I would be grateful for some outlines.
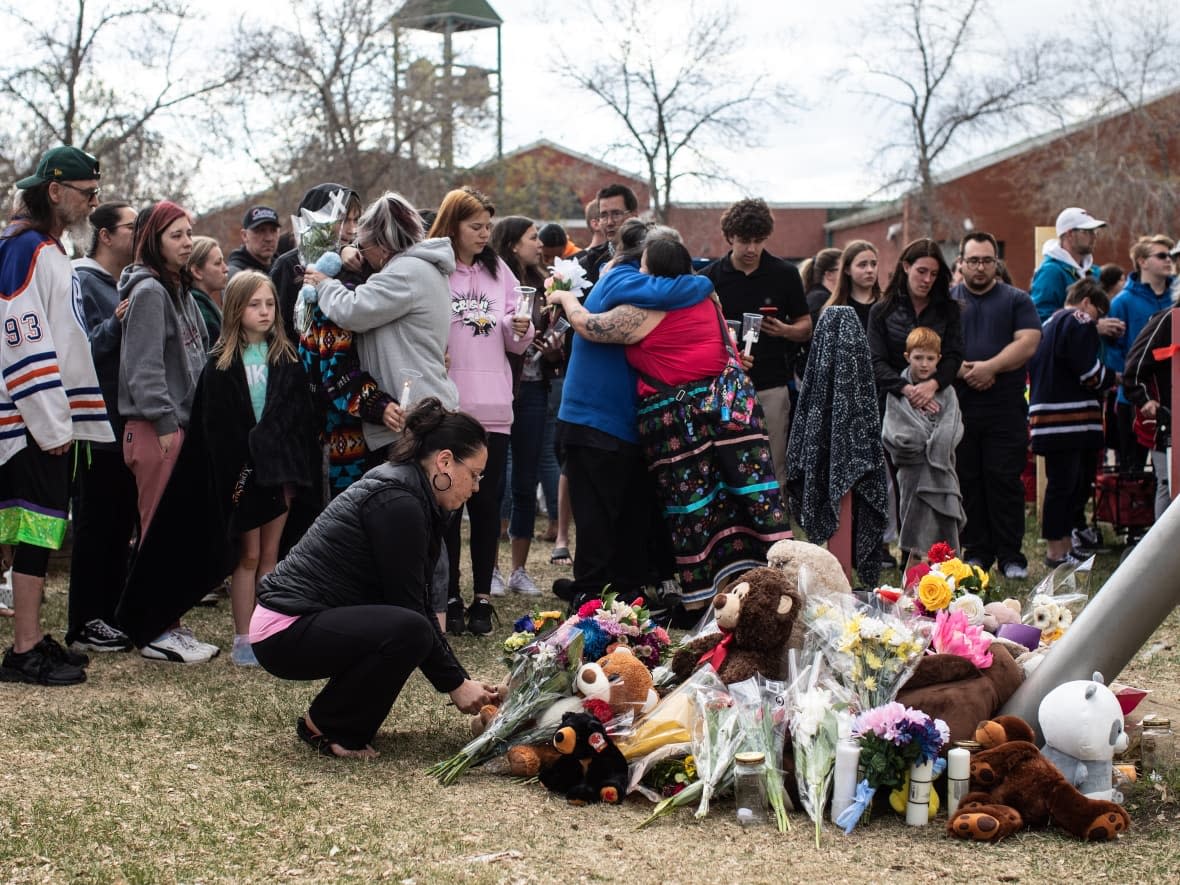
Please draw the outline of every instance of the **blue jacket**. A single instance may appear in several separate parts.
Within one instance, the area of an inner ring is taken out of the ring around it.
[[[1079,269],[1073,265],[1047,254],[1034,274],[1030,290],[1030,295],[1040,317],[1042,324],[1064,306],[1067,288],[1082,277]],[[1087,272],[1098,280],[1101,268],[1092,263]]]
[[[1107,366],[1116,373],[1124,373],[1126,356],[1135,340],[1152,316],[1171,305],[1170,290],[1175,277],[1169,277],[1163,293],[1157,296],[1151,287],[1141,281],[1138,271],[1129,275],[1124,288],[1112,301],[1109,316],[1123,320],[1126,327],[1124,335],[1117,339],[1109,339],[1105,352],[1105,361]],[[1129,403],[1121,384],[1118,390],[1118,402]]]
[[[624,345],[595,343],[575,334],[558,417],[564,422],[591,427],[631,443],[639,443],[636,420],[637,380],[634,371],[626,361]],[[622,304],[665,311],[694,306],[714,291],[711,281],[703,277],[687,276],[671,278],[655,277],[641,273],[635,264],[620,264],[603,276],[586,297],[584,305],[591,313],[599,313]]]

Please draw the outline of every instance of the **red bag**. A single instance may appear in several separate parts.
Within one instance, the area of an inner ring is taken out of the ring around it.
[[[1094,515],[1096,521],[1105,522],[1119,528],[1144,528],[1154,525],[1155,478],[1149,473],[1119,474],[1115,468],[1104,468],[1096,477]]]

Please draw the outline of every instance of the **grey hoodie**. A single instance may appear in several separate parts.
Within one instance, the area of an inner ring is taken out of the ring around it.
[[[120,296],[131,299],[123,323],[123,341],[120,356],[118,396],[120,414],[124,421],[138,419],[150,421],[159,436],[188,426],[196,384],[207,359],[208,342],[206,328],[196,303],[187,291],[171,295],[160,280],[142,265],[132,265],[124,269],[118,287]]]
[[[413,369],[423,375],[412,382],[411,401],[437,396],[445,408],[456,409],[459,403],[458,391],[445,370],[445,355],[450,325],[451,296],[448,280],[456,265],[449,237],[423,240],[390,260],[386,265],[350,292],[340,281],[329,278],[318,283],[318,306],[331,321],[358,334],[357,351],[362,368],[373,376],[381,389],[400,399],[403,382],[401,369]],[[394,441],[398,436],[383,425],[365,423],[363,428],[367,444],[372,451]]]

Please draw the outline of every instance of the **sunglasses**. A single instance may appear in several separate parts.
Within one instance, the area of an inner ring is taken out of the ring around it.
[[[1153,253],[1148,257],[1151,257],[1162,261],[1164,260],[1171,261],[1172,257],[1169,253],[1163,252],[1158,253]]]
[[[59,181],[59,185],[74,191],[82,195],[88,200],[97,199],[100,191],[100,187],[86,188],[81,188],[64,181]]]

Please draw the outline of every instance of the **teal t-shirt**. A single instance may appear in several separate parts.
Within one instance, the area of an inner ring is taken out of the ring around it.
[[[268,373],[267,356],[268,350],[266,342],[262,342],[254,344],[247,344],[242,353],[243,364],[253,410],[256,421],[260,420],[265,405]]]

